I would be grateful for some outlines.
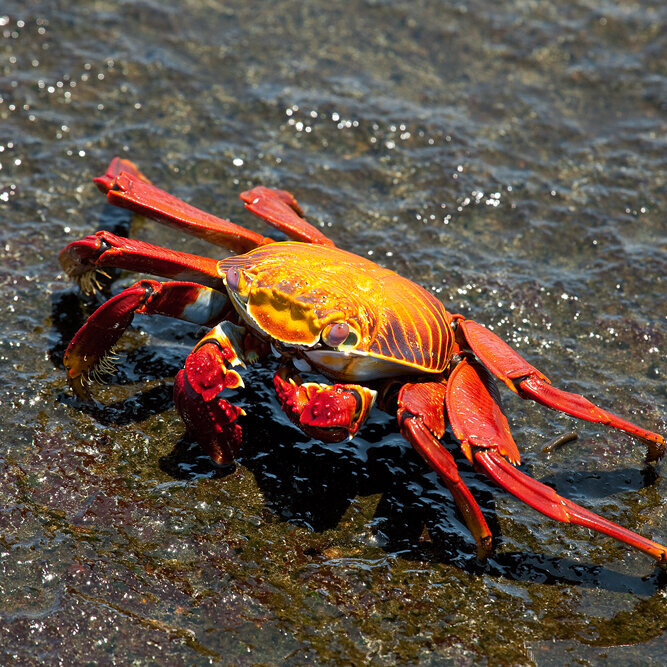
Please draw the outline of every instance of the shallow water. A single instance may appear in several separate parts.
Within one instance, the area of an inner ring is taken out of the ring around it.
[[[99,228],[128,229],[130,218],[108,208],[90,182],[115,154],[131,157],[158,184],[194,204],[265,232],[263,225],[244,213],[235,193],[260,183],[290,190],[338,245],[362,253],[434,290],[448,307],[492,326],[559,384],[582,393],[654,430],[664,431],[665,263],[665,13],[661,2],[342,2],[121,2],[5,1],[0,9],[0,168],[2,335],[0,404],[0,656],[26,664],[91,661],[150,664],[358,663],[492,664],[659,664],[665,652],[665,580],[649,559],[601,536],[546,520],[460,465],[498,536],[497,555],[485,568],[475,564],[473,543],[442,488],[384,416],[377,416],[354,441],[329,447],[306,439],[284,419],[270,390],[271,368],[251,370],[245,397],[247,443],[236,469],[215,469],[184,436],[170,399],[173,377],[200,332],[185,324],[142,318],[123,340],[124,359],[111,385],[96,390],[97,407],[75,401],[64,380],[61,352],[92,306],[64,276],[56,259],[62,245]],[[631,439],[524,403],[504,393],[526,471],[591,509],[661,542],[667,541],[667,485],[659,467],[644,465],[644,449]],[[194,252],[211,253],[203,243],[135,219],[131,235]],[[541,452],[546,441],[575,428],[580,439],[548,455]]]

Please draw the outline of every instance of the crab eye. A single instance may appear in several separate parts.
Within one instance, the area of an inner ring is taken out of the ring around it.
[[[327,346],[335,348],[343,345],[346,347],[355,347],[359,341],[359,334],[345,322],[340,322],[328,326],[322,334],[322,340]]]
[[[322,335],[322,339],[326,345],[333,347],[337,347],[346,341],[350,332],[350,327],[345,321],[330,325],[326,328]]]
[[[226,283],[228,288],[234,291],[238,291],[241,281],[241,273],[238,268],[233,267],[228,269],[226,273]]]
[[[248,294],[252,280],[252,276],[249,277],[244,271],[235,267],[230,267],[225,274],[225,279],[227,287],[234,292],[236,292],[241,297],[246,298]]]

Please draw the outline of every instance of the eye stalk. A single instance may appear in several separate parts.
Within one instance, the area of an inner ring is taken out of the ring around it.
[[[359,337],[356,331],[351,329],[347,322],[340,322],[327,326],[321,336],[324,343],[330,347],[336,348],[342,345],[353,347],[358,343]]]

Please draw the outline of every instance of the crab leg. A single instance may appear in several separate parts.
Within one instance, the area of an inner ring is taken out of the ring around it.
[[[242,253],[259,246],[274,242],[274,240],[203,211],[186,203],[151,184],[150,180],[130,161],[116,157],[111,162],[104,175],[93,179],[112,204],[129,209],[162,223],[237,252]],[[334,247],[333,242],[318,229],[304,219],[302,212],[295,198],[289,192],[260,186],[240,194],[248,209],[294,240]]]
[[[111,162],[105,175],[94,179],[100,190],[107,195],[109,203],[126,208],[169,226],[203,239],[213,244],[226,247],[238,253],[242,253],[254,248],[274,241],[257,233],[203,211],[154,186],[137,168],[132,162],[115,157]]]
[[[184,281],[191,281],[217,289],[224,289],[224,284],[217,270],[217,260],[168,249],[141,241],[120,237],[105,231],[101,231],[96,234],[70,243],[61,252],[59,258],[62,266],[68,275],[78,281],[85,292],[92,292],[95,284],[93,274],[106,268],[119,268]]]
[[[89,398],[87,386],[91,377],[95,377],[98,370],[108,370],[107,356],[133,320],[135,313],[165,315],[197,324],[207,325],[221,320],[231,308],[226,294],[202,285],[186,282],[170,282],[162,283],[152,280],[141,280],[102,304],[88,319],[69,344],[64,357],[64,364],[67,371],[68,382],[78,396],[83,399]]]
[[[115,156],[110,162],[104,175],[98,177],[94,177],[93,181],[101,192],[105,194],[114,187],[116,178],[122,171],[136,179],[151,185],[151,182],[136,166],[132,161]]]
[[[249,358],[244,347],[245,329],[226,320],[212,329],[195,347],[186,359],[185,366],[176,377],[174,387],[174,401],[188,432],[194,437],[207,454],[218,464],[231,463],[242,446],[242,427],[237,421],[239,416],[244,416],[245,412],[225,399],[221,394],[225,390],[243,387],[243,381],[234,367],[244,367]]]
[[[478,471],[485,473],[500,486],[543,514],[559,521],[581,525],[610,536],[651,556],[662,563],[667,562],[667,548],[605,519],[559,495],[551,488],[535,480],[516,469],[505,458],[509,458],[512,463],[518,463],[518,452],[510,433],[508,424],[500,406],[493,381],[481,366],[464,360],[457,365],[448,380],[446,396],[447,409],[454,435],[460,440],[463,451]]]
[[[443,437],[445,429],[444,410],[446,386],[438,381],[404,385],[399,393],[397,415],[401,433],[445,483],[477,544],[477,557],[482,561],[492,554],[492,534],[478,505],[470,491],[461,478],[453,457],[438,440]]]
[[[327,246],[334,247],[334,243],[319,230],[304,219],[301,209],[293,195],[287,191],[258,186],[249,191],[245,191],[240,195],[247,209],[281,231],[294,240]]]
[[[588,421],[607,425],[626,432],[649,445],[647,460],[656,460],[663,456],[665,449],[665,441],[663,436],[640,427],[595,405],[583,396],[558,389],[550,384],[549,380],[496,335],[483,326],[473,321],[458,319],[459,326],[472,350],[484,365],[513,391],[523,398],[531,399],[548,407]]]
[[[308,435],[324,442],[339,442],[347,438],[352,438],[367,418],[375,400],[376,392],[360,385],[346,384],[329,385],[311,382],[303,383],[298,376],[289,376],[287,369],[282,368],[274,377],[274,384],[279,402],[283,410],[291,420]]]

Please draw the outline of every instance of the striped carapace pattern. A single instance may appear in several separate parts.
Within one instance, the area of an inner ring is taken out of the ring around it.
[[[416,372],[443,372],[450,358],[453,345],[453,334],[445,308],[432,294],[411,281],[366,259],[340,249],[295,242],[282,242],[259,247],[243,255],[228,258],[219,262],[218,269],[222,277],[231,266],[241,269],[251,283],[248,310],[252,310],[253,296],[261,290],[264,299],[268,290],[275,294],[276,303],[288,300],[299,315],[306,309],[309,317],[321,328],[333,321],[346,320],[361,336],[356,349],[361,352],[393,361],[402,366],[414,367]],[[273,331],[264,323],[261,328],[277,340],[284,340],[281,331]]]
[[[368,351],[381,357],[400,359],[420,369],[437,372],[442,372],[448,364],[453,349],[453,334],[444,306],[429,292],[412,282],[395,273],[389,273],[383,281],[383,292],[380,307],[378,329]]]

